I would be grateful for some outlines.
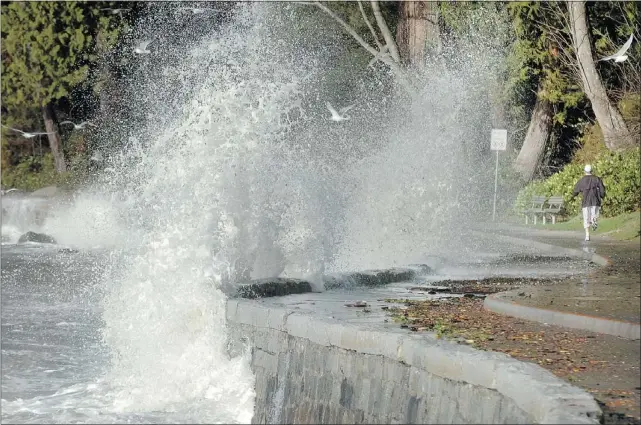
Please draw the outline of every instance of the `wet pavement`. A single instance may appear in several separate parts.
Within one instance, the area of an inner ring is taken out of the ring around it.
[[[593,233],[589,242],[583,240],[584,232],[546,230],[494,224],[486,224],[482,230],[502,235],[520,238],[567,248],[578,249],[608,258],[610,265],[603,267],[596,267],[584,276],[569,276],[552,285],[544,286],[523,286],[519,292],[515,291],[510,300],[519,304],[532,307],[550,309],[564,312],[639,323],[640,319],[641,271],[641,249],[639,240],[619,241]],[[640,342],[601,334],[592,334],[589,357],[604,362],[602,367],[574,375],[568,380],[592,393],[604,412],[603,424],[641,424],[641,413]],[[581,337],[586,331],[567,330],[576,337]]]
[[[429,338],[436,338],[435,332],[409,328],[394,321],[391,312],[394,307],[404,307],[406,300],[421,301],[463,296],[460,292],[471,292],[483,295],[506,290],[514,290],[514,300],[520,304],[639,323],[639,278],[640,250],[638,242],[620,242],[597,236],[586,245],[580,232],[564,232],[492,227],[483,229],[488,240],[478,239],[476,248],[485,248],[473,255],[469,252],[462,255],[434,258],[429,263],[435,273],[417,276],[413,280],[374,287],[339,288],[319,293],[305,293],[258,299],[253,301],[271,307],[283,307],[300,313],[329,318],[371,329],[403,334],[415,331]],[[493,329],[504,333],[478,349],[504,352],[520,360],[536,363],[562,378],[592,393],[604,412],[603,424],[640,424],[641,379],[639,373],[640,341],[582,330],[565,328],[549,324],[498,315],[479,307],[478,318],[481,322],[502,323]],[[610,258],[611,264],[605,267],[597,266],[582,258],[572,258],[571,253],[544,249],[545,254],[533,245],[514,246],[493,236],[502,235],[598,254]],[[522,340],[523,335],[538,336],[534,342],[531,338]],[[531,344],[545,344],[537,351]]]
[[[404,300],[434,300],[453,297],[461,297],[465,291],[481,294],[496,292],[524,286],[530,287],[584,276],[596,267],[587,264],[585,260],[560,256],[543,256],[535,250],[502,244],[481,239],[476,239],[485,242],[485,252],[468,255],[459,259],[433,258],[426,262],[432,267],[432,272],[427,274],[419,274],[411,280],[373,287],[365,287],[337,288],[322,292],[311,292],[255,299],[255,302],[272,307],[283,307],[306,313],[335,319],[347,323],[371,324],[370,326],[394,332],[406,332],[390,320],[387,309],[395,305],[402,305]],[[448,288],[448,291],[433,291],[434,288]],[[365,303],[364,307],[355,307],[359,302]]]
[[[357,324],[365,329],[380,330],[396,334],[407,334],[413,330],[394,321],[390,311],[395,307],[403,307],[406,300],[420,301],[462,296],[448,292],[430,293],[430,288],[455,287],[457,283],[474,287],[491,287],[493,291],[502,290],[502,286],[519,287],[521,292],[527,292],[552,288],[561,289],[569,285],[563,282],[570,280],[580,280],[590,272],[595,273],[599,270],[584,264],[582,260],[562,258],[552,259],[525,256],[504,261],[499,257],[487,256],[480,261],[472,259],[460,264],[449,263],[441,264],[435,275],[420,276],[408,282],[402,282],[376,287],[357,287],[350,289],[337,289],[320,293],[309,293],[259,299],[254,301],[268,306],[286,308],[301,313],[338,320],[344,323]],[[497,344],[489,344],[481,349],[505,352],[520,360],[534,362],[576,385],[592,393],[602,407],[605,424],[639,424],[639,412],[640,386],[639,363],[640,349],[639,342],[593,332],[563,328],[530,321],[505,317],[505,321],[517,334],[538,333],[544,335],[563,334],[569,341],[567,351],[561,351],[562,345],[555,350],[560,359],[554,360],[554,350],[550,350],[541,355],[523,356],[531,346],[517,338],[506,342],[496,338]],[[511,276],[537,270],[544,279],[515,279]],[[563,362],[571,361],[578,366],[570,372],[559,373]],[[436,333],[418,331],[426,337],[436,338]],[[496,315],[482,309],[480,315]],[[558,283],[553,286],[548,284],[553,281]],[[554,280],[547,279],[554,274]]]
[[[510,227],[502,230],[497,228],[496,232],[508,236],[519,237],[566,248],[578,249],[608,258],[611,262],[610,266],[593,268],[586,276],[572,276],[549,286],[528,287],[525,291],[505,299],[528,306],[636,323],[640,323],[641,311],[641,247],[638,241],[618,241],[594,234],[589,242],[583,241],[583,232],[541,230],[529,228]]]

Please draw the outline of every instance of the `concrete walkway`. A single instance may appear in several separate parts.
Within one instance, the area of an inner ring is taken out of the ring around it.
[[[603,410],[602,423],[610,425],[641,425],[641,388],[639,380],[639,360],[641,273],[641,248],[638,240],[626,242],[613,240],[595,233],[589,242],[583,241],[583,232],[545,230],[528,227],[488,224],[478,230],[488,231],[499,238],[506,237],[513,241],[519,239],[549,252],[573,252],[600,265],[576,277],[569,277],[554,285],[538,287],[524,287],[517,291],[496,294],[485,299],[484,306],[488,310],[519,318],[576,329],[575,336],[586,331],[596,332],[592,338],[590,355],[594,358],[605,359],[604,367],[576,374],[571,381],[593,394]],[[610,334],[620,338],[607,337],[605,344],[596,344],[597,340]]]
[[[640,304],[641,288],[640,280],[641,250],[638,241],[626,242],[613,240],[596,234],[590,242],[583,241],[582,232],[555,231],[493,224],[487,224],[482,230],[486,231],[491,230],[495,235],[526,240],[535,243],[549,245],[551,250],[555,247],[565,252],[572,250],[583,253],[586,258],[591,256],[603,265],[583,277],[571,277],[556,285],[535,287],[522,290],[497,294],[486,299],[485,307],[492,311],[526,319],[578,329],[613,335],[631,339],[639,339],[641,330],[640,324],[641,308]]]
[[[317,349],[342,349],[404,362],[421,361],[430,367],[440,367],[442,362],[456,360],[456,366],[447,368],[441,375],[451,381],[469,369],[484,375],[511,370],[503,365],[489,365],[475,359],[472,363],[461,363],[459,353],[465,351],[477,356],[486,356],[490,351],[480,351],[451,341],[442,341],[433,332],[412,332],[390,319],[388,308],[393,299],[437,299],[439,295],[415,291],[421,284],[428,285],[444,278],[479,279],[487,276],[530,276],[545,277],[549,273],[559,283],[553,286],[525,285],[514,294],[501,294],[514,297],[514,300],[500,300],[501,304],[516,307],[517,317],[529,308],[536,312],[550,312],[573,318],[578,328],[575,332],[557,328],[549,317],[540,321],[551,326],[502,316],[517,332],[534,332],[546,336],[543,358],[510,354],[521,365],[558,358],[562,363],[567,356],[575,366],[568,373],[548,377],[553,387],[569,383],[590,393],[598,402],[606,425],[641,425],[639,408],[641,382],[639,382],[639,341],[609,335],[602,329],[599,335],[583,324],[607,319],[627,326],[639,326],[638,302],[623,302],[638,294],[639,245],[620,243],[598,237],[588,245],[583,244],[581,233],[481,226],[471,239],[474,243],[469,252],[461,252],[461,264],[445,262],[435,266],[435,274],[385,286],[338,288],[320,293],[305,292],[300,294],[254,299],[228,300],[227,323],[235,323],[238,327],[255,327],[266,335],[252,363],[261,367],[269,364],[289,367],[286,361],[268,353],[286,352],[284,348],[271,347],[278,339],[267,332],[286,333],[292,341],[298,338],[317,341]],[[511,379],[510,393],[524,394],[524,400],[531,400],[540,386],[527,384],[522,378]],[[558,390],[545,389],[549,397],[569,402],[569,413],[577,409],[572,398],[559,394]],[[397,341],[420,341],[415,352],[403,349],[404,344]],[[521,353],[530,355],[529,342],[513,343]],[[340,401],[339,388],[347,385],[335,385],[328,393],[336,393],[336,400]],[[454,351],[436,353],[430,350],[432,345]],[[559,338],[569,341],[570,347],[554,345]],[[549,418],[542,423],[570,423],[574,419],[549,421]],[[275,376],[277,371],[257,375],[266,378]],[[356,361],[352,372],[366,363]],[[364,301],[367,306],[356,308],[356,301]],[[356,387],[354,394],[371,393]],[[583,417],[581,420],[596,421],[596,417]],[[463,380],[469,383],[473,377],[466,375]],[[261,366],[262,357],[271,358]],[[557,310],[550,309],[550,300]],[[544,368],[550,363],[538,363]],[[340,360],[336,365],[347,364]]]

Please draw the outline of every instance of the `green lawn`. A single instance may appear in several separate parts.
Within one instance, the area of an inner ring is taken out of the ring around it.
[[[618,240],[630,240],[635,238],[639,238],[641,231],[641,216],[639,211],[623,214],[609,218],[601,217],[598,222],[599,226],[595,234],[606,234],[611,237]],[[583,230],[583,220],[580,214],[566,221],[557,223],[553,225],[549,223],[542,225],[537,225],[536,228],[543,228],[553,230]]]

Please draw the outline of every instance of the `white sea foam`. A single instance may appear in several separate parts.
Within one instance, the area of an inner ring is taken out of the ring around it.
[[[105,149],[105,170],[93,186],[77,194],[72,204],[53,209],[38,228],[65,244],[82,248],[103,247],[112,250],[102,281],[103,339],[111,361],[102,380],[50,396],[2,403],[15,416],[26,410],[60,412],[55,421],[133,421],[250,422],[255,406],[254,380],[247,353],[231,359],[228,354],[223,286],[250,278],[281,276],[305,277],[318,284],[323,273],[413,263],[448,249],[456,253],[457,231],[452,225],[467,193],[486,190],[483,172],[471,185],[466,164],[473,162],[481,168],[492,159],[463,152],[461,140],[474,137],[476,123],[487,121],[477,88],[493,77],[492,70],[480,70],[472,60],[455,72],[426,73],[424,88],[411,95],[388,94],[374,75],[354,84],[359,106],[350,111],[350,120],[338,124],[326,120],[325,99],[341,93],[340,81],[331,83],[337,92],[327,93],[324,69],[331,69],[344,45],[331,20],[322,28],[308,24],[306,36],[295,27],[301,22],[292,11],[302,5],[246,4],[240,5],[237,16],[225,29],[197,41],[190,50],[158,40],[156,53],[144,56],[149,65],[132,71],[133,98],[129,99],[144,119],[126,128],[104,130],[107,144],[111,133],[121,149]],[[163,33],[162,20],[151,17],[136,30],[141,38]]]

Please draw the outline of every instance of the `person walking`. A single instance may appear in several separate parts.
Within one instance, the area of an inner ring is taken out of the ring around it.
[[[586,164],[584,168],[585,175],[577,182],[574,188],[572,198],[576,197],[580,192],[582,195],[582,203],[583,223],[585,231],[585,241],[590,241],[590,226],[595,232],[597,228],[597,220],[599,216],[602,201],[605,196],[605,187],[601,178],[592,174],[592,168],[590,164]]]

